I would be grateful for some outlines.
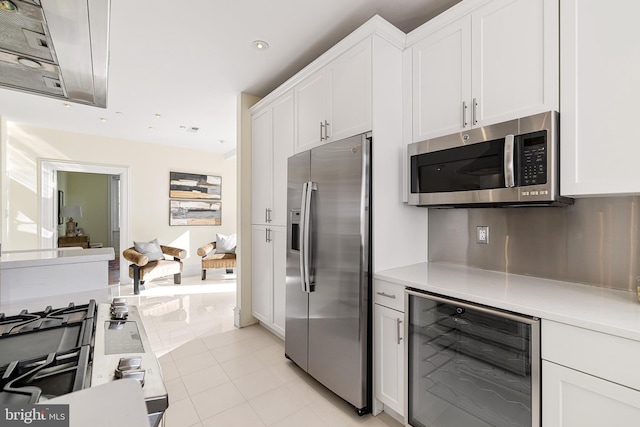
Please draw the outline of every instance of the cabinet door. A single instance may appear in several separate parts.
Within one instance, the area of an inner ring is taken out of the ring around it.
[[[324,143],[324,133],[321,127],[325,120],[328,120],[327,113],[328,108],[327,103],[328,98],[327,93],[327,76],[322,70],[308,77],[295,87],[296,131],[296,152],[300,152],[306,150]]]
[[[272,114],[271,109],[267,108],[252,118],[252,224],[267,224],[267,209],[272,209]]]
[[[272,110],[273,122],[273,157],[272,161],[273,183],[273,188],[272,192],[273,196],[271,218],[271,224],[275,225],[286,226],[287,222],[287,159],[293,154],[294,136],[293,95],[291,91],[274,102]]]
[[[558,0],[493,0],[472,13],[472,101],[476,99],[474,126],[482,126],[550,110],[557,110],[559,105],[559,85]]]
[[[471,113],[470,97],[471,91],[471,43],[470,38],[471,18],[466,16],[429,35],[412,47],[413,57],[413,138],[414,142],[459,131],[470,127]]]
[[[614,426],[628,426],[637,425],[640,415],[640,392],[593,376],[543,360],[543,369],[542,373],[543,383],[542,399],[543,415],[543,425],[557,427],[591,427]]]
[[[286,273],[286,227],[273,227],[271,235],[272,236],[273,256],[273,328],[283,336],[285,335],[285,295]]]
[[[640,169],[637,164],[640,153],[637,132],[629,130],[638,120],[638,95],[640,91],[640,51],[638,44],[640,33],[637,18],[640,14],[640,2],[633,0],[619,0],[613,8],[608,2],[568,0],[562,0],[561,5],[561,53],[562,57],[561,80],[561,194],[569,196],[583,196],[640,193]]]
[[[263,322],[271,325],[273,313],[272,309],[273,269],[273,245],[269,240],[270,228],[262,226],[252,226],[252,313],[254,317]]]
[[[327,134],[329,140],[334,141],[366,132],[371,130],[372,86],[372,57],[371,38],[367,38],[331,63],[328,70],[330,100],[327,115],[329,124]]]
[[[380,305],[374,304],[374,350],[375,366],[374,376],[376,398],[400,415],[404,415],[404,323],[404,314],[398,311]]]

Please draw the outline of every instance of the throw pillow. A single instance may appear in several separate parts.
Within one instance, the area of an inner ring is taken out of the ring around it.
[[[147,242],[138,242],[134,241],[134,249],[139,252],[147,256],[149,261],[156,261],[162,259],[164,259],[164,255],[156,238],[151,241]]]
[[[236,249],[236,233],[228,236],[220,234],[216,234],[216,246],[215,253],[235,253]]]

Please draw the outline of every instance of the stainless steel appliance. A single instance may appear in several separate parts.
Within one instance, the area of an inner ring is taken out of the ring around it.
[[[407,354],[408,358],[407,373],[408,395],[405,422],[412,427],[473,427],[540,426],[541,407],[540,402],[540,323],[537,319],[419,291],[408,289],[406,295]]]
[[[572,199],[561,197],[559,193],[559,147],[558,112],[551,111],[543,113],[412,144],[408,148],[408,175],[410,193],[408,199],[409,205],[439,207],[465,207],[519,205],[564,205],[572,203]]]
[[[0,86],[13,89],[104,108],[107,104],[107,92],[109,48],[110,0],[72,0],[63,2],[34,0],[3,0],[0,4]]]
[[[328,144],[293,156],[288,160],[288,208],[286,302],[286,333],[285,348],[286,356],[324,385],[355,407],[360,415],[370,411],[371,393],[371,340],[370,336],[371,312],[371,288],[370,199],[371,165],[370,161],[371,137],[369,133]]]
[[[160,368],[148,340],[140,317],[135,306],[127,306],[125,300],[114,300],[113,304],[98,304],[93,299],[87,304],[66,306],[54,310],[50,306],[41,311],[31,312],[24,310],[18,314],[6,316],[0,312],[0,404],[29,404],[42,403],[48,399],[122,378],[133,378],[138,380],[142,386],[149,416],[149,422],[152,427],[158,426],[168,405],[168,395],[163,383]]]

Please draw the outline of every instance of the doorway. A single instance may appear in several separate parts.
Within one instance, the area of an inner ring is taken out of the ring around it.
[[[109,202],[109,236],[105,240],[114,248],[114,252],[119,256],[120,248],[125,247],[129,239],[129,167],[91,164],[53,160],[40,160],[40,172],[39,187],[41,207],[40,211],[42,227],[39,231],[40,244],[41,248],[57,248],[58,236],[58,172],[78,172],[92,174],[101,174],[110,176],[109,182],[108,197],[114,199],[114,203]],[[119,257],[119,278],[128,278],[128,265],[122,257]]]

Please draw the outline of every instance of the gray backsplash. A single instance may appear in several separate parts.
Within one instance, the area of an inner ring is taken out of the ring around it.
[[[467,265],[483,269],[508,272],[631,291],[636,292],[636,277],[640,275],[639,257],[640,253],[640,196],[576,199],[574,206],[556,207],[452,209],[429,209],[429,260]],[[489,226],[489,244],[476,244],[476,226]]]

